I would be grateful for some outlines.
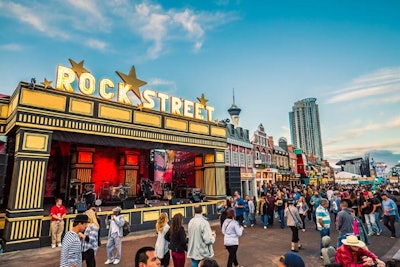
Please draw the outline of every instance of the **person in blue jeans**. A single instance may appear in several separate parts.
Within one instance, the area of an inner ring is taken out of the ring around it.
[[[267,229],[268,227],[268,201],[266,201],[265,197],[262,197],[261,200],[259,210],[259,212],[261,216],[261,220],[263,223],[264,229]]]
[[[244,217],[245,205],[246,204],[244,200],[241,197],[238,191],[235,191],[234,196],[235,200],[234,205],[236,220],[240,223],[238,224],[243,225],[244,221]]]

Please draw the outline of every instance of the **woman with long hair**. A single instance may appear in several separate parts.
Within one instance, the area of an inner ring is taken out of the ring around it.
[[[99,225],[95,213],[91,208],[84,213],[88,216],[89,223],[86,228],[83,234],[81,232],[80,235],[82,239],[82,261],[86,261],[86,265],[89,267],[95,267],[96,265],[95,256],[97,252],[98,246],[98,235],[100,226]]]
[[[297,252],[299,248],[300,250],[302,246],[300,242],[298,231],[299,226],[301,229],[302,225],[302,224],[298,209],[294,206],[294,202],[292,199],[287,202],[288,206],[285,208],[285,212],[284,213],[287,220],[287,226],[289,226],[292,232],[291,249],[292,251]],[[296,247],[297,244],[297,249]]]
[[[242,236],[243,231],[243,227],[239,225],[239,223],[236,219],[234,210],[228,210],[227,215],[227,217],[222,226],[222,232],[224,235],[224,244],[229,253],[227,267],[232,267],[232,263],[235,266],[239,266],[237,258],[237,253],[239,242],[239,237]]]
[[[167,233],[170,228],[168,224],[168,214],[164,212],[162,212],[159,217],[156,224],[157,238],[156,244],[155,245],[155,249],[157,256],[160,260],[161,262],[161,266],[166,267],[169,265],[170,259],[169,249],[168,247],[169,243],[165,238],[166,233]]]
[[[297,206],[302,223],[303,227],[302,226],[302,231],[304,232],[306,231],[305,226],[305,219],[307,215],[309,208],[304,197],[302,197],[304,196],[300,197],[297,203]]]
[[[170,248],[173,261],[174,267],[185,267],[185,251],[187,251],[187,239],[184,227],[183,226],[183,215],[180,213],[178,213],[173,216],[172,220],[171,227],[165,236],[165,239],[170,242],[169,248]]]
[[[227,213],[228,209],[230,209],[232,208],[231,204],[230,199],[227,198],[218,206],[217,211],[221,213],[220,216],[220,225],[222,226],[223,223],[226,218]]]

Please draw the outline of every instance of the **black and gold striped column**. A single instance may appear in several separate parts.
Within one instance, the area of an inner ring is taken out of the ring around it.
[[[39,247],[40,245],[40,233],[42,225],[45,181],[52,137],[52,131],[35,130],[26,128],[19,128],[16,132],[16,141],[14,166],[9,200],[6,215],[6,220],[3,238],[5,251],[9,251],[21,249]]]
[[[226,198],[225,170],[224,163],[224,150],[214,150],[214,153],[210,154],[205,154],[204,159],[204,187],[205,193],[208,199],[215,199]]]

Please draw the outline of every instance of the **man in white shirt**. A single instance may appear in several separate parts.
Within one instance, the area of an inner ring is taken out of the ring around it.
[[[109,230],[107,246],[107,254],[108,258],[105,264],[119,264],[121,257],[121,251],[123,232],[123,226],[125,223],[124,217],[120,214],[121,210],[120,206],[113,209],[113,214],[108,216],[105,221],[108,226],[109,224]],[[113,250],[116,249],[116,254],[114,258]]]

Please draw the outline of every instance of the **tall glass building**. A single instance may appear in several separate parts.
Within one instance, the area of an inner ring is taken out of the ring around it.
[[[308,154],[312,154],[319,157],[323,160],[323,152],[321,136],[320,124],[318,106],[316,103],[317,98],[307,98],[302,100],[295,102],[291,112],[289,112],[289,117],[291,136],[292,143],[298,148],[302,149]]]

